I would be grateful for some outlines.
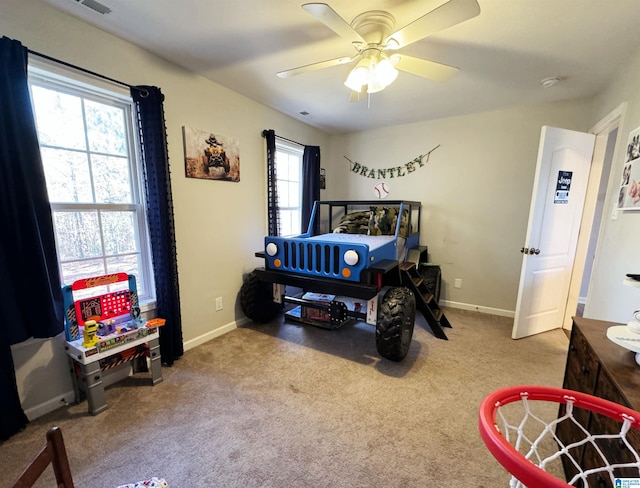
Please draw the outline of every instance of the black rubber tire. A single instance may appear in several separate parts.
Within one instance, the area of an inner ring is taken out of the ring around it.
[[[384,295],[378,307],[378,317],[376,327],[376,348],[381,357],[397,362],[402,361],[408,353],[412,338],[416,312],[415,296],[408,288],[391,288]]]
[[[263,323],[270,321],[279,313],[283,310],[284,304],[279,304],[273,301],[272,287],[271,283],[261,281],[258,277],[256,272],[253,271],[244,277],[243,283],[240,292],[240,302],[241,308],[245,315],[253,321]]]

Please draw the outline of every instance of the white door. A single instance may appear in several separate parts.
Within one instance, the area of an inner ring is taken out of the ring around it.
[[[595,139],[594,135],[545,126],[542,130],[526,239],[522,249],[523,259],[512,337],[516,339],[553,329],[562,327],[575,255]]]

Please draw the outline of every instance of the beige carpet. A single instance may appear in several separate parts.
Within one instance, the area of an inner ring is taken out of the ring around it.
[[[76,487],[111,487],[156,476],[166,478],[171,488],[206,487],[507,487],[509,476],[487,451],[477,431],[477,409],[485,394],[513,383],[561,386],[568,342],[565,332],[557,330],[518,341],[510,340],[512,319],[450,309],[445,311],[454,329],[447,329],[449,342],[434,338],[420,315],[409,354],[401,364],[380,359],[376,352],[373,328],[361,322],[332,331],[277,321],[268,325],[250,324],[191,350],[171,368],[163,368],[164,382],[152,388],[143,374],[128,378],[107,389],[109,410],[95,417],[88,415],[86,402],[60,409],[30,423],[26,430],[0,445],[0,484],[7,487],[43,442],[47,428],[58,424],[64,434]]]

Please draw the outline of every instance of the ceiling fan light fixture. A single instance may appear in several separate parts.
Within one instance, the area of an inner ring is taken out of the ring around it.
[[[378,51],[365,56],[349,74],[347,79],[344,84],[353,91],[360,92],[363,86],[367,84],[367,93],[375,93],[381,91],[393,82],[398,77],[398,71],[394,66],[395,63],[382,53]]]
[[[369,77],[369,78],[367,86],[367,93],[372,94],[372,93],[376,93],[381,91],[386,87],[380,81],[378,77],[374,74]]]
[[[398,70],[394,66],[392,62],[387,58],[383,58],[376,64],[374,68],[374,72],[380,84],[384,87],[388,86],[397,78],[398,74]]]
[[[352,69],[348,76],[347,80],[344,83],[347,87],[356,92],[361,92],[362,86],[367,84],[369,76],[369,69],[365,66],[359,63],[356,67]]]

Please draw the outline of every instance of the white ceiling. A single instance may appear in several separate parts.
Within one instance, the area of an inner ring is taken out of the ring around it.
[[[108,15],[101,15],[73,0],[41,0],[261,103],[331,133],[354,131],[489,110],[515,105],[539,103],[593,96],[640,47],[640,1],[633,0],[478,0],[481,10],[479,16],[405,47],[401,52],[458,67],[460,71],[454,78],[442,84],[401,71],[395,82],[384,91],[371,95],[369,102],[349,103],[349,91],[343,84],[351,66],[337,66],[285,79],[276,77],[276,72],[312,63],[355,54],[352,46],[301,8],[305,0],[98,0],[113,10]],[[362,11],[376,9],[390,11],[396,17],[396,28],[400,28],[439,5],[445,0],[328,0],[329,5],[349,22]],[[542,88],[541,79],[558,75],[563,82],[551,88]]]

